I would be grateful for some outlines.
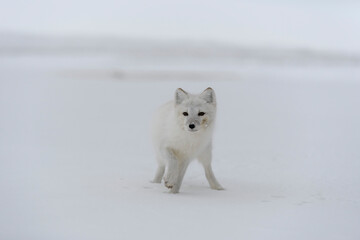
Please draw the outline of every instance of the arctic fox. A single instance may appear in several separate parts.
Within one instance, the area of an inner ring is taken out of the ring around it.
[[[223,190],[222,186],[218,182],[215,177],[211,167],[212,153],[212,138],[216,113],[216,102],[215,93],[212,88],[208,88],[198,95],[194,95],[186,92],[182,89],[178,88],[175,93],[175,99],[159,108],[154,117],[152,128],[153,132],[152,135],[158,164],[158,168],[153,181],[155,183],[161,183],[166,167],[166,173],[164,179],[165,186],[170,189],[170,193],[178,193],[187,168],[191,160],[197,158],[204,167],[206,177],[212,189]]]

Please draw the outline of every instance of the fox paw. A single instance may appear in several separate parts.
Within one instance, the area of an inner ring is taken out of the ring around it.
[[[166,183],[164,183],[167,188],[171,189],[175,186],[172,184],[171,184],[167,181],[164,182]]]
[[[173,177],[168,175],[164,177],[164,183],[165,187],[170,188],[168,189],[172,189],[176,187],[175,184],[176,186],[176,179]]]
[[[216,190],[224,190],[226,189],[220,186],[216,186],[218,187],[211,187],[211,189]]]
[[[214,190],[226,190],[219,184],[215,184],[217,185],[211,185],[210,188]]]

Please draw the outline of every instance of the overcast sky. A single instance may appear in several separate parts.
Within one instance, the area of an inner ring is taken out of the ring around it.
[[[360,52],[360,1],[301,1],[261,0],[249,1],[223,0],[219,1],[209,0],[205,1],[187,0],[176,1],[166,0],[135,0],[131,1],[115,0],[101,0],[96,1],[86,0],[0,0],[0,31],[7,31],[33,33],[65,35],[82,34],[153,38],[158,39],[178,39],[215,41],[228,42],[241,45],[295,47],[355,51]]]

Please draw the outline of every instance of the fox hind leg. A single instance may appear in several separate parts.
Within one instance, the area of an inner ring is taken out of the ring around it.
[[[165,170],[165,165],[160,165],[159,163],[159,165],[156,172],[155,176],[152,182],[155,183],[161,183],[161,181],[163,177]]]
[[[163,178],[165,170],[165,164],[159,156],[157,157],[158,163],[158,167],[154,178],[152,182],[155,183],[161,183],[162,178]]]

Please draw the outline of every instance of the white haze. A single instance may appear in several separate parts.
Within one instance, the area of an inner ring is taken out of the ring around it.
[[[53,1],[40,0],[34,1],[16,1],[4,1],[0,10],[0,31],[11,32],[60,35],[98,35],[139,38],[201,40],[222,42],[248,46],[270,46],[292,48],[308,48],[354,52],[360,52],[360,16],[358,12],[360,5],[358,1],[268,1],[264,0],[252,1],[235,1],[231,0],[219,1],[193,1],[189,0],[179,1],[169,1],[161,0],[147,1],[143,0],[137,1],[112,0],[96,1],[75,0]]]

